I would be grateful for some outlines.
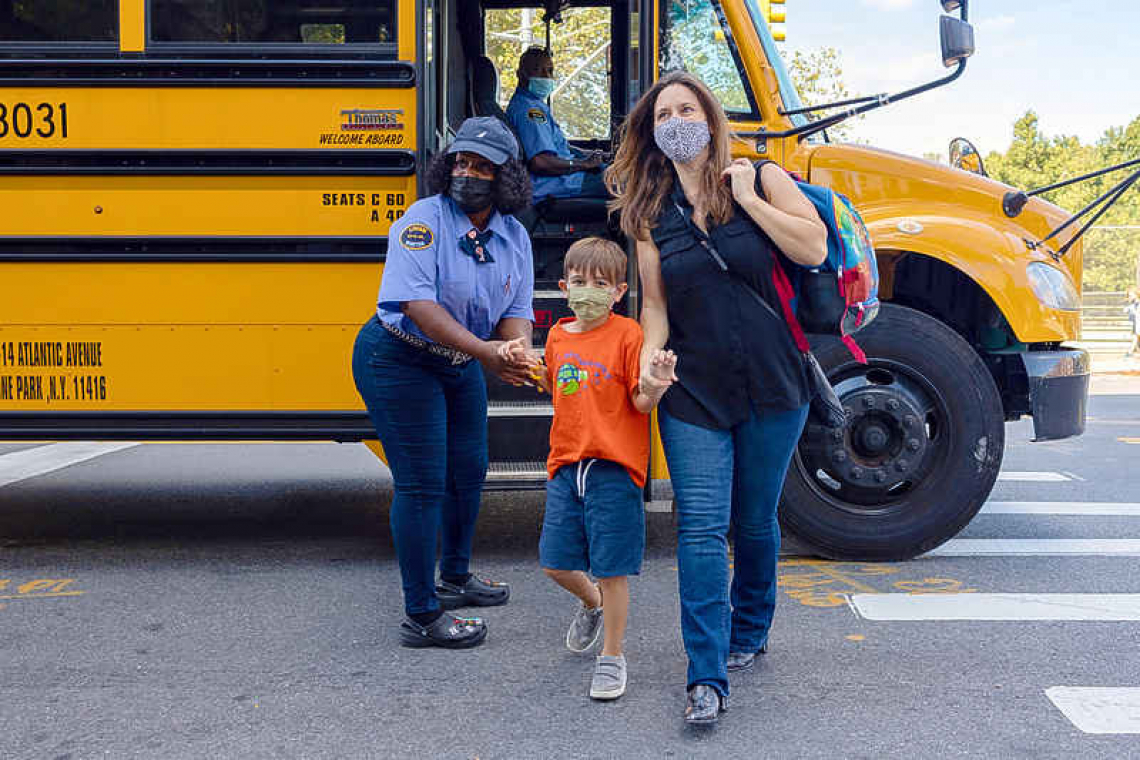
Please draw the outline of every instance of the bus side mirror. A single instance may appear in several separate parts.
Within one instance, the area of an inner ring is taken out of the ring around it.
[[[940,19],[940,32],[942,56],[944,66],[951,67],[969,57],[975,52],[974,31],[972,25],[960,19],[944,15]]]
[[[987,176],[981,156],[975,146],[968,140],[964,138],[954,138],[949,145],[949,162],[951,166],[976,174]]]

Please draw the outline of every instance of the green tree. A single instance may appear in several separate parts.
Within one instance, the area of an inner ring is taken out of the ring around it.
[[[992,152],[986,160],[986,167],[992,177],[1022,189],[1037,188],[1133,158],[1140,158],[1140,116],[1125,127],[1108,129],[1097,143],[1087,146],[1074,136],[1050,136],[1042,133],[1037,115],[1030,110],[1014,123],[1014,140],[1005,153]],[[1140,256],[1140,231],[1119,228],[1140,225],[1140,183],[1109,209],[1083,239],[1084,261],[1083,287],[1089,291],[1105,290],[1120,291],[1137,283],[1137,263]],[[1122,171],[1046,193],[1046,199],[1075,214],[1127,175]]]
[[[824,47],[806,52],[796,50],[788,66],[788,72],[805,106],[810,106],[847,99],[851,96],[843,80],[841,54],[836,48]],[[828,129],[829,138],[839,141],[849,141],[852,135],[852,124],[850,120]]]

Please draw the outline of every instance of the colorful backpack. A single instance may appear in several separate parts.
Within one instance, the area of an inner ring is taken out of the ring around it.
[[[794,174],[789,173],[800,189],[814,206],[827,229],[827,258],[820,266],[812,268],[793,265],[791,283],[779,267],[774,268],[777,290],[786,301],[805,332],[839,336],[859,362],[865,362],[865,356],[851,336],[871,322],[878,314],[880,303],[878,296],[879,276],[875,252],[866,227],[850,200],[828,188],[811,184]],[[766,161],[757,164],[759,185],[759,169]]]

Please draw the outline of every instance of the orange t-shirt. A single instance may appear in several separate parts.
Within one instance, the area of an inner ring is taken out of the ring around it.
[[[636,409],[631,396],[638,387],[642,341],[641,328],[635,320],[612,314],[603,325],[584,333],[571,333],[563,325],[574,320],[573,316],[562,319],[550,330],[545,351],[545,357],[554,410],[550,439],[550,452],[547,462],[548,477],[552,478],[561,466],[590,458],[600,458],[623,465],[639,488],[645,485],[649,451],[649,428],[647,416]]]

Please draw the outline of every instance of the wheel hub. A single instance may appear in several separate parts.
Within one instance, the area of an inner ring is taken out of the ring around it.
[[[888,490],[909,479],[920,469],[929,447],[923,411],[902,387],[893,384],[881,385],[868,384],[843,394],[841,398],[848,419],[845,430],[830,431],[816,438],[815,444],[809,448],[821,459],[816,464],[844,487],[879,491]]]

